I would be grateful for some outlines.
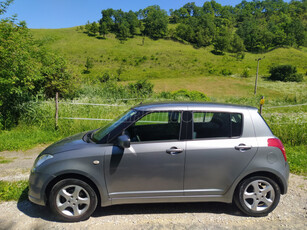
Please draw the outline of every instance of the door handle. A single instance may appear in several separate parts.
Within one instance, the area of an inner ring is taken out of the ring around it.
[[[243,152],[251,149],[253,147],[251,146],[247,146],[244,144],[240,144],[237,146],[235,146],[235,149],[240,151]]]
[[[182,149],[175,147],[171,147],[171,148],[166,150],[166,154],[167,153],[171,155],[175,155],[180,153],[183,152],[183,149]]]

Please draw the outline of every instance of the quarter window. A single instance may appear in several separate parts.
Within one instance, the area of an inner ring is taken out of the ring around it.
[[[125,132],[130,138],[132,142],[155,141],[166,140],[179,140],[180,127],[181,117],[181,112],[175,111],[169,112],[154,112],[147,115],[142,118],[129,127]]]
[[[193,112],[193,139],[206,138],[225,137],[223,138],[231,137],[240,136],[242,131],[242,115],[237,113],[232,113],[210,112]]]

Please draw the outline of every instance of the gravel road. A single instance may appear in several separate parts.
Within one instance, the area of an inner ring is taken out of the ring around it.
[[[238,211],[236,207],[230,204],[214,203],[193,203],[163,204],[121,205],[103,208],[98,208],[88,220],[77,223],[64,223],[58,222],[46,207],[41,207],[33,204],[28,201],[16,202],[4,202],[0,203],[0,229],[105,229],[193,229],[294,229],[307,230],[307,178],[303,176],[299,176],[291,174],[288,194],[282,196],[279,204],[275,210],[266,217],[257,218],[247,217]],[[13,162],[5,164],[0,164],[0,180],[14,180],[27,179],[31,168],[35,158],[46,146],[40,146],[27,151],[9,152],[8,151],[0,152],[0,156],[11,158]]]

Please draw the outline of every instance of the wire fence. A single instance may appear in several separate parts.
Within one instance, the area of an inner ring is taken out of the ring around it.
[[[302,106],[307,105],[307,103],[302,103],[304,104],[299,104],[291,105],[293,104],[289,105],[276,106],[266,107],[267,108],[280,108],[291,107]]]
[[[120,104],[113,104],[95,103],[91,103],[73,102],[59,102],[59,104],[81,105],[93,106],[97,106],[116,107],[127,107],[127,108],[132,106],[134,105]],[[68,120],[80,120],[99,121],[111,121],[114,119],[104,118],[94,118],[74,117],[59,117],[59,119]],[[307,103],[302,103],[304,104],[297,104],[293,105],[293,104],[288,105],[274,106],[264,107],[268,109],[275,108],[282,108],[289,107],[302,106],[307,105]],[[104,99],[107,101],[131,101],[136,100],[134,101],[141,100],[145,100],[141,98],[125,98],[123,99],[118,99],[114,100],[110,99]],[[307,123],[307,122],[275,122],[270,124],[278,125],[295,124],[303,124]],[[149,98],[146,100],[151,100],[154,98]],[[271,113],[267,113],[268,116]]]

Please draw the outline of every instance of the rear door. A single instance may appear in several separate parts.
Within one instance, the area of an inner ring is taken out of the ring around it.
[[[210,112],[193,112],[191,126],[192,124],[192,140],[187,141],[186,159],[184,183],[184,189],[185,195],[220,195],[225,193],[230,186],[252,159],[257,150],[257,144],[254,135],[253,129],[249,129],[252,125],[248,112],[244,113]]]

